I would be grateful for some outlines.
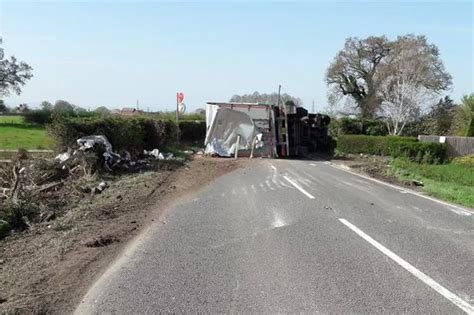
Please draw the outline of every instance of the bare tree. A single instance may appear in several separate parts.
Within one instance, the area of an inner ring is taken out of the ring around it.
[[[332,88],[330,96],[334,99],[338,97],[349,96],[353,99],[362,117],[373,118],[380,110],[381,104],[392,101],[380,94],[388,91],[381,91],[382,84],[387,89],[387,79],[392,81],[392,85],[399,88],[409,83],[414,84],[417,88],[421,86],[430,91],[439,92],[447,89],[451,84],[451,76],[447,73],[439,56],[439,51],[435,45],[427,43],[426,36],[403,35],[391,42],[385,37],[369,37],[365,39],[351,38],[347,39],[343,50],[338,53],[328,69],[326,79],[328,85]],[[401,67],[406,67],[405,62],[410,62],[414,68],[406,77],[399,80],[396,77]]]
[[[3,48],[0,47],[0,96],[8,96],[11,90],[19,95],[21,92],[21,87],[25,85],[26,81],[33,77],[32,72],[31,74],[32,69],[27,63],[23,62],[18,62],[14,56],[11,56],[10,59],[6,58],[5,57]],[[0,37],[0,44],[2,44],[2,40]]]
[[[405,78],[397,78],[388,84],[382,86],[381,89],[386,91],[387,98],[382,103],[380,112],[384,118],[390,135],[399,135],[403,130],[407,122],[417,115],[420,112],[422,104],[426,104],[426,100],[431,93],[426,89],[416,85],[411,81]]]
[[[451,83],[451,76],[445,71],[437,49],[434,45],[429,45],[424,36],[420,36],[406,35],[397,39],[393,44],[391,54],[386,58],[386,62],[380,66],[379,70],[381,81],[377,95],[382,102],[380,108],[380,112],[385,119],[390,134],[395,135],[399,135],[403,130],[407,122],[414,119],[432,105],[438,93],[448,88]]]

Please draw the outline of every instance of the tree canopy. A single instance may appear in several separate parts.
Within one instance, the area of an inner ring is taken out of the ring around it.
[[[13,55],[9,58],[5,58],[4,49],[0,47],[0,96],[9,96],[11,91],[19,95],[21,92],[21,88],[25,85],[26,81],[33,77],[32,71],[32,67],[22,61],[18,61]],[[2,44],[2,38],[0,38],[0,45]]]
[[[251,94],[237,95],[231,96],[230,102],[242,102],[255,103],[270,104],[272,105],[277,104],[278,94],[274,92],[270,94],[263,93],[261,94],[257,91]],[[292,101],[297,107],[302,106],[303,103],[300,98],[289,95],[289,94],[284,93],[280,95],[280,101],[284,104],[289,101]]]
[[[361,116],[365,118],[373,118],[378,114],[384,101],[394,105],[393,100],[398,97],[401,91],[419,94],[423,92],[431,92],[438,93],[447,89],[451,84],[451,77],[445,69],[436,46],[428,43],[425,36],[403,35],[392,41],[388,40],[385,36],[371,36],[365,39],[353,38],[348,38],[342,50],[338,52],[326,73],[326,82],[332,89],[329,98],[348,96],[352,98]]]

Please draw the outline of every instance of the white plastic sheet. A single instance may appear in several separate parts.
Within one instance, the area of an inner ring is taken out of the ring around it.
[[[258,136],[261,140],[261,135],[257,130],[250,116],[245,113],[225,108],[212,108],[206,115],[207,125],[208,127],[205,142],[205,154],[216,154],[227,157],[232,156],[235,152],[235,148],[238,136],[240,136],[239,149],[249,149],[251,146],[254,138]]]

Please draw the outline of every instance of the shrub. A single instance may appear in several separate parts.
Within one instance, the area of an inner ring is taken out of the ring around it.
[[[0,239],[1,239],[9,235],[11,228],[10,224],[7,221],[0,219]]]
[[[453,164],[467,167],[471,167],[474,168],[474,154],[470,154],[472,155],[463,156],[454,158],[452,161]]]
[[[206,135],[206,121],[179,121],[180,137],[181,142],[199,142],[203,143]]]
[[[413,142],[399,141],[397,142],[393,142],[389,144],[389,149],[391,157],[403,157],[408,158],[413,161],[420,163],[429,164],[437,164],[444,161],[446,150],[446,145],[438,143],[431,143]]]
[[[28,222],[34,222],[39,215],[40,211],[39,206],[29,198],[24,198],[26,199],[21,199],[16,202],[8,201],[2,205],[2,209],[0,213],[0,222],[2,222],[4,232],[8,228],[20,230],[26,229],[28,226]]]
[[[355,118],[343,117],[341,118],[332,120],[330,125],[331,133],[334,135],[364,135],[383,136],[389,134],[385,124],[382,120],[376,119],[369,119]]]
[[[52,111],[42,109],[40,110],[35,110],[28,112],[24,115],[24,119],[25,123],[35,124],[44,125],[52,122]]]
[[[341,153],[361,153],[379,155],[389,155],[390,153],[389,143],[400,142],[415,142],[416,138],[403,137],[387,136],[376,136],[354,135],[345,135],[337,137],[337,141],[336,150]]]
[[[422,143],[417,141],[416,138],[407,137],[385,136],[346,135],[338,137],[336,150],[341,153],[360,153],[378,155],[389,155],[393,157],[405,157],[410,159],[419,163],[424,163],[435,164],[443,161],[445,156],[446,148],[445,144],[435,143]]]
[[[60,116],[55,118],[51,124],[47,127],[50,135],[57,141],[58,149],[63,151],[70,147],[75,146],[77,139],[84,136],[95,135],[105,135],[113,147],[114,151],[127,150],[134,152],[139,152],[145,149],[151,149],[172,146],[176,143],[176,127],[175,123],[171,121],[157,120],[145,117],[127,117],[121,116],[99,117],[62,117]]]

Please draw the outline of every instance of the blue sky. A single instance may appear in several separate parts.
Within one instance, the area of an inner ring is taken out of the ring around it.
[[[346,38],[353,36],[385,35],[390,38],[409,33],[426,35],[429,41],[437,45],[447,69],[453,77],[453,89],[449,93],[456,101],[465,93],[474,92],[473,1],[419,2],[408,1],[388,2],[384,1],[240,2],[213,2],[99,1],[89,2],[79,1],[33,2],[0,0],[0,34],[6,54],[27,61],[34,69],[34,78],[28,82],[20,96],[13,96],[6,99],[7,104],[16,105],[22,101],[34,106],[45,100],[64,99],[86,108],[94,108],[102,105],[114,108],[134,105],[139,98],[141,107],[156,110],[173,110],[177,90],[185,92],[188,109],[202,108],[206,101],[226,101],[234,94],[275,91],[282,83],[282,91],[301,98],[308,109],[313,99],[318,110],[327,105],[327,87],[324,81],[325,71],[338,50],[342,48]]]

